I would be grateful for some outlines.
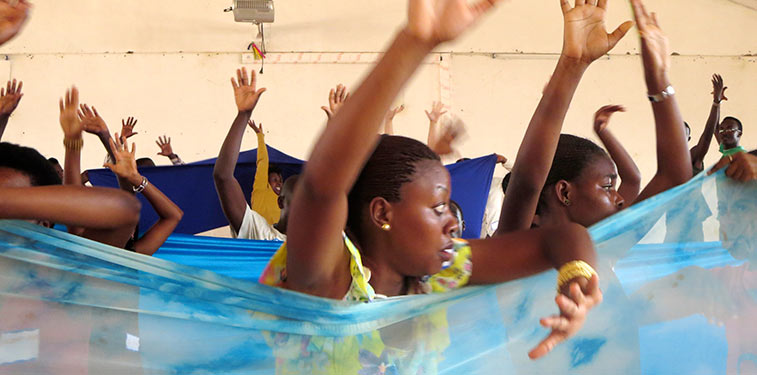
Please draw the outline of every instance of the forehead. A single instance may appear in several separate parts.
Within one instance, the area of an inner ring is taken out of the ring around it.
[[[738,123],[735,121],[731,119],[726,119],[719,124],[719,128],[738,128]]]
[[[600,179],[608,177],[616,177],[617,173],[615,165],[610,158],[604,155],[598,155],[593,157],[581,173],[580,179]]]
[[[451,182],[449,173],[439,161],[433,160],[424,160],[415,165],[416,170],[411,178],[412,180],[401,187],[400,192],[402,199],[409,198],[435,197],[440,194],[450,195],[451,191]]]
[[[0,187],[32,187],[31,178],[26,174],[10,168],[4,167],[0,167]]]

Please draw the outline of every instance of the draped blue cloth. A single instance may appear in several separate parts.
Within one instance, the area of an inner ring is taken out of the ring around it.
[[[599,253],[598,266],[605,301],[591,312],[582,331],[539,361],[530,361],[525,353],[549,333],[538,324],[539,318],[558,312],[554,304],[555,271],[499,285],[468,287],[445,294],[397,297],[366,304],[322,299],[253,283],[264,261],[278,244],[273,243],[173,236],[155,257],[147,257],[22,222],[0,221],[0,374],[60,374],[65,373],[134,374],[570,374],[753,374],[757,368],[757,275],[752,261],[757,258],[757,183],[734,183],[721,173],[708,177],[701,175],[686,184],[622,211],[589,229]],[[691,232],[702,232],[704,241],[687,241]]]
[[[139,168],[140,173],[158,188],[184,211],[184,216],[174,233],[195,234],[228,225],[221,208],[212,177],[214,167],[217,157],[184,165]],[[461,206],[465,217],[466,229],[462,235],[466,238],[479,238],[488,193],[496,163],[495,154],[447,166],[451,174],[452,188],[452,198]],[[240,153],[234,174],[241,187],[249,204],[256,168],[257,149]],[[292,175],[301,173],[305,161],[292,157],[268,145],[269,164],[280,167],[284,180]],[[95,169],[88,171],[90,181],[94,186],[109,187],[119,187],[115,176],[109,169]],[[142,205],[139,227],[142,234],[159,219],[156,212],[143,196],[138,195]]]

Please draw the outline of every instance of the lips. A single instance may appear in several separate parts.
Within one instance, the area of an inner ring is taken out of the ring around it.
[[[449,268],[452,264],[454,256],[455,250],[454,252],[454,248],[451,244],[449,247],[439,252],[439,256],[442,261],[442,269],[444,269]]]

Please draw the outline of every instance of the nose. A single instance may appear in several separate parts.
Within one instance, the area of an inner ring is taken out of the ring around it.
[[[615,205],[619,208],[623,208],[625,204],[624,198],[616,191],[615,192],[615,198],[614,196],[615,201]]]
[[[445,216],[446,220],[445,219],[444,233],[451,237],[455,237],[454,233],[458,231],[460,226],[457,219],[450,210],[447,210],[447,215]]]

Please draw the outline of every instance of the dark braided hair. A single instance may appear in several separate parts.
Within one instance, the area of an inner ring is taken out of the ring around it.
[[[549,188],[553,186],[562,180],[570,182],[579,177],[586,167],[590,165],[598,156],[609,157],[606,151],[590,140],[580,137],[568,134],[561,134],[551,167],[537,205],[536,214],[540,215],[546,212],[546,205]]]
[[[417,163],[426,160],[433,160],[440,161],[440,157],[426,145],[416,140],[410,138],[399,136],[382,135],[376,148],[361,171],[348,196],[348,212],[347,229],[358,241],[362,238],[361,219],[367,204],[377,197],[383,198],[390,202],[397,202],[401,200],[400,191],[402,185],[411,181],[416,171]]]
[[[30,179],[32,186],[60,185],[62,183],[60,178],[52,164],[35,149],[5,142],[0,142],[0,167],[4,167],[12,169],[27,175]]]

